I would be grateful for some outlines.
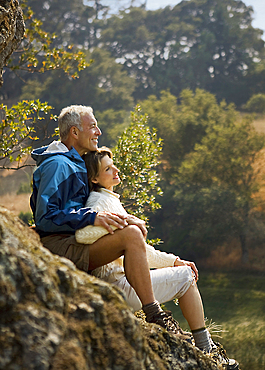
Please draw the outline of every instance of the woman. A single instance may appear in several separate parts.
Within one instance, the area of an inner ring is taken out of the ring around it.
[[[180,298],[198,278],[198,273],[194,263],[182,260],[173,254],[164,253],[146,244],[146,249],[149,267],[156,269],[151,271],[151,279],[156,299],[161,303]],[[96,211],[106,211],[118,214],[124,215],[128,218],[133,218],[134,216],[127,214],[119,199],[119,195],[113,192],[113,188],[120,183],[117,167],[113,164],[112,153],[108,148],[104,147],[95,152],[92,152],[84,156],[85,163],[87,168],[89,185],[91,192],[85,207],[89,207]],[[126,278],[123,266],[123,256],[116,260],[92,271],[92,275],[100,278],[121,288],[125,294],[127,302],[135,311],[141,309],[141,303],[133,288],[131,287]],[[76,231],[76,240],[80,243],[92,244],[99,238],[107,234],[107,230],[103,227],[90,225],[82,229]],[[174,268],[179,265],[178,269]]]
[[[203,306],[200,295],[196,287],[196,282],[198,279],[198,272],[195,263],[183,260],[173,254],[169,254],[155,249],[146,243],[146,250],[149,267],[154,269],[150,271],[153,290],[156,299],[160,304],[174,299],[179,299],[179,305],[185,318],[186,318],[191,329],[196,346],[208,354],[219,364],[223,365],[223,368],[229,370],[238,370],[238,363],[233,359],[229,359],[221,346],[213,342],[209,333],[205,326]],[[127,219],[135,217],[126,213],[119,199],[119,195],[113,192],[113,188],[120,183],[119,171],[113,163],[112,157],[112,152],[107,147],[102,147],[95,152],[91,152],[83,156],[87,168],[89,188],[91,192],[85,206],[89,207],[96,211],[105,211],[126,216]],[[123,256],[116,260],[92,271],[92,275],[100,278],[119,287],[124,292],[127,302],[135,311],[141,309],[141,303],[134,290],[128,282],[126,278],[123,266],[125,262]],[[98,226],[93,226],[89,225],[82,229],[76,231],[76,240],[80,243],[92,244],[99,238],[109,233],[105,228]]]

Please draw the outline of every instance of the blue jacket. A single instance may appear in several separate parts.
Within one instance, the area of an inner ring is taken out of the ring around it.
[[[81,228],[89,224],[93,224],[97,213],[84,206],[89,194],[89,190],[87,178],[87,172],[84,161],[73,147],[70,151],[61,143],[55,141],[48,146],[36,149],[32,153],[32,157],[38,166],[33,175],[33,192],[30,199],[30,204],[34,217],[36,227],[38,231],[52,233],[74,233],[76,229]]]

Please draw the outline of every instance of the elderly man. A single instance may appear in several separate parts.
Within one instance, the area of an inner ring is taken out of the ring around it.
[[[30,201],[35,221],[36,229],[40,236],[43,245],[54,253],[68,258],[74,262],[78,268],[87,272],[112,261],[124,254],[125,258],[125,266],[127,279],[136,291],[144,307],[147,306],[147,315],[150,310],[155,318],[157,313],[160,319],[164,322],[163,312],[154,298],[146,255],[145,240],[147,233],[144,222],[136,218],[133,225],[122,216],[106,212],[96,212],[84,206],[89,194],[85,164],[81,156],[87,152],[97,150],[98,138],[101,134],[91,107],[77,106],[71,106],[63,109],[58,119],[60,136],[61,141],[55,141],[46,147],[39,148],[33,151],[32,156],[36,161],[38,166],[33,176],[33,191]],[[89,224],[103,226],[111,233],[91,245],[77,243],[74,236],[75,230],[83,227]],[[118,227],[117,231],[113,232],[111,225]]]
[[[123,255],[126,278],[137,294],[140,300],[148,322],[157,323],[169,331],[181,336],[185,339],[189,339],[182,331],[178,324],[169,313],[163,311],[154,296],[147,259],[145,241],[147,234],[145,223],[141,220],[107,212],[95,212],[91,209],[84,207],[89,194],[87,172],[82,155],[90,151],[96,151],[98,147],[98,138],[101,134],[91,107],[73,105],[62,110],[58,119],[60,136],[61,141],[52,142],[49,146],[40,148],[33,151],[32,156],[36,161],[38,166],[33,176],[33,192],[31,196],[31,206],[35,221],[36,229],[44,246],[54,253],[72,260],[79,269],[88,272],[113,261]],[[182,296],[179,301],[181,309],[191,328],[196,345],[201,349],[209,352],[217,349],[205,327],[204,314],[201,298],[193,277],[198,278],[198,272],[194,263],[183,260],[183,264],[188,266]],[[87,225],[103,226],[110,233],[90,245],[77,243],[75,239],[75,230],[82,228]],[[219,361],[228,369],[237,369],[237,362],[220,355]],[[118,229],[114,232],[110,225],[116,226]]]

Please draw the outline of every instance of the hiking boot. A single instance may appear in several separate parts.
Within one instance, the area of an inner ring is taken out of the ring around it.
[[[223,369],[228,370],[239,370],[239,365],[237,361],[233,359],[229,359],[227,355],[225,350],[220,343],[217,342],[213,342],[214,344],[211,351],[208,354],[215,362],[223,367]]]
[[[169,311],[161,311],[153,317],[149,323],[154,323],[161,326],[169,332],[175,335],[181,339],[185,340],[192,344],[192,337],[191,333],[186,332],[182,330],[178,322],[172,317],[172,313]]]

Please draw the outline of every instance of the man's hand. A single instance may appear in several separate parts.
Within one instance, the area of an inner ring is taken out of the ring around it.
[[[190,266],[193,272],[195,277],[195,281],[197,282],[199,277],[198,270],[194,262],[186,261],[187,260],[182,260],[178,257],[175,261],[174,266],[183,266],[185,265]]]
[[[144,221],[140,219],[135,216],[131,215],[128,215],[126,219],[127,223],[131,225],[137,225],[140,229],[141,230],[144,237],[146,240],[147,234],[147,230],[145,225],[145,221]]]
[[[95,219],[94,224],[94,226],[102,226],[111,234],[115,233],[111,227],[111,225],[115,227],[115,228],[122,229],[129,224],[126,220],[126,216],[114,214],[115,213],[105,212],[98,212]]]

